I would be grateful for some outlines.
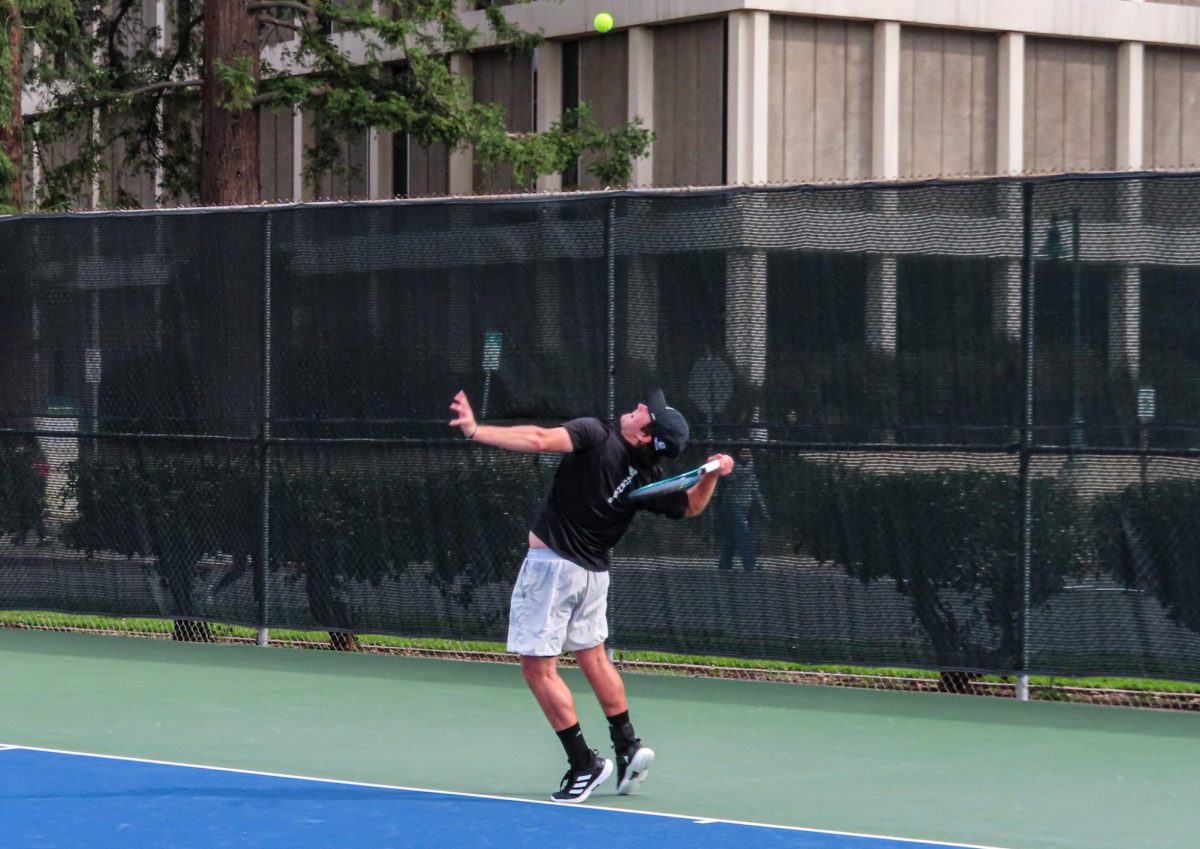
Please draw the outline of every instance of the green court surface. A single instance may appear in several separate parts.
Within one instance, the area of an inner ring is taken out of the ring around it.
[[[588,803],[601,806],[1016,849],[1183,849],[1196,845],[1200,831],[1200,715],[1050,703],[631,674],[625,677],[637,732],[659,753],[651,775],[636,796],[617,797],[608,783]],[[243,646],[182,644],[156,640],[0,630],[0,744],[13,744],[421,788],[542,799],[557,787],[566,761],[515,666]],[[578,671],[566,670],[590,744],[604,751],[609,746],[603,717]]]

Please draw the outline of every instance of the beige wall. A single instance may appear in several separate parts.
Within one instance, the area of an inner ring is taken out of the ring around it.
[[[265,201],[293,201],[294,145],[294,122],[292,109],[273,109],[265,107],[259,111],[260,141],[260,169],[261,199]]]
[[[533,61],[531,56],[499,50],[494,50],[473,54],[474,94],[477,103],[498,103],[505,107],[507,128],[511,132],[531,132],[534,128],[533,103]],[[476,162],[474,169],[474,192],[481,194],[532,191],[533,183],[518,186],[509,167],[486,168]]]
[[[1029,172],[1108,170],[1116,168],[1117,46],[1111,43],[1031,38],[1026,43],[1025,92],[1025,170]]]
[[[315,191],[309,180],[303,180],[302,200],[341,200],[364,199],[369,197],[367,165],[367,133],[363,133],[341,143],[341,157],[335,172],[321,174]],[[303,119],[303,143],[305,148],[311,146],[316,138],[312,113],[305,113]]]
[[[591,106],[593,118],[604,128],[612,128],[626,123],[628,114],[628,35],[622,32],[607,36],[582,39],[579,43],[579,100]],[[586,168],[596,157],[584,155],[580,161],[579,188],[586,190],[603,188],[597,178],[587,173]]]
[[[101,175],[101,205],[108,208],[154,208],[156,199],[156,189],[153,171],[127,163],[128,146],[124,140],[118,137],[104,152],[103,171]],[[115,133],[132,127],[132,120],[126,115],[109,113],[104,116],[106,133]]]
[[[998,42],[995,35],[943,29],[903,28],[901,37],[899,175],[905,177],[975,175],[996,173],[997,107],[997,68]]]
[[[74,138],[68,137],[48,145],[43,145],[38,153],[45,171],[52,170],[77,156],[82,145],[79,135]],[[68,201],[70,209],[89,209],[93,207],[90,182],[81,185],[71,186]],[[27,156],[33,156],[33,149],[27,145],[25,151]],[[80,132],[80,136],[86,132],[90,132],[90,127],[85,127]],[[45,193],[48,187],[43,183],[40,190]],[[43,173],[42,180],[46,177]]]
[[[36,170],[30,142],[25,142],[22,151],[21,171],[23,202],[26,206],[30,206],[35,202],[36,182]]]
[[[717,18],[660,27],[654,30],[654,124],[657,137],[653,147],[653,182],[659,186],[710,186],[722,183],[724,159],[724,18]]]
[[[1146,168],[1183,168],[1200,166],[1200,51],[1147,47],[1145,54],[1144,94],[1145,98],[1144,152]]]
[[[175,106],[168,100],[163,105],[163,126],[169,130],[173,138],[180,138],[189,133],[192,138],[199,139],[201,132],[200,108],[198,104],[192,103],[182,108]],[[184,191],[181,196],[170,198],[164,197],[163,205],[168,207],[187,206],[198,202],[197,198]]]
[[[449,193],[449,154],[445,145],[437,144],[427,147],[416,146],[410,140],[408,170],[409,197],[443,196]],[[390,194],[391,189],[390,185],[384,187],[386,194]],[[395,163],[395,167],[403,168],[405,163]]]
[[[768,180],[775,182],[870,178],[872,163],[872,113],[873,29],[870,24],[773,15],[771,20],[768,137]]]

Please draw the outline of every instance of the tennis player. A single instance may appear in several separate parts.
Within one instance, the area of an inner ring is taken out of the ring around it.
[[[698,515],[709,505],[718,477],[730,474],[735,464],[730,455],[716,454],[720,468],[701,477],[691,488],[633,502],[626,497],[631,490],[665,477],[658,461],[680,455],[689,437],[689,424],[679,411],[667,405],[661,390],[610,425],[595,418],[579,418],[549,429],[533,425],[498,426],[478,423],[465,393],[460,391],[450,406],[456,417],[448,423],[470,440],[513,451],[563,454],[551,487],[535,513],[529,532],[529,550],[517,578],[511,599],[507,649],[520,655],[523,676],[566,751],[569,768],[552,800],[578,804],[611,775],[614,764],[587,745],[576,714],[572,693],[557,671],[557,657],[566,650],[573,653],[609,721],[617,770],[617,793],[629,794],[643,781],[655,754],[636,737],[630,718],[623,680],[606,655],[608,554],[627,529],[636,511],[644,509],[676,519]]]

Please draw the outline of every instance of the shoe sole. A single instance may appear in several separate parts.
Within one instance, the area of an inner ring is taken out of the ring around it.
[[[588,799],[592,790],[601,784],[612,774],[613,768],[613,761],[605,758],[605,765],[597,778],[592,781],[579,795],[572,797],[558,797],[554,795],[550,797],[552,801],[556,802],[572,804],[582,803]]]
[[[617,791],[619,795],[627,795],[633,792],[647,776],[648,770],[654,759],[654,753],[652,749],[643,746],[636,753],[626,769],[625,779],[619,784]]]

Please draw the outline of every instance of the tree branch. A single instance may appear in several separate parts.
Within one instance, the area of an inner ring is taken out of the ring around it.
[[[292,22],[270,16],[261,15],[256,18],[261,23],[268,24],[284,28],[298,32],[304,28]]]
[[[69,108],[73,110],[89,109],[108,105],[117,101],[163,90],[179,88],[195,88],[203,85],[203,79],[191,79],[189,80],[178,80],[164,81],[139,87],[126,92],[115,93],[108,96],[71,104]],[[25,123],[35,123],[47,117],[52,113],[59,110],[52,109],[48,112],[30,115],[25,118]]]
[[[116,99],[129,98],[157,91],[176,88],[191,88],[203,86],[203,79],[190,79],[188,80],[172,80],[149,84],[109,98],[109,102]]]
[[[276,91],[262,93],[256,96],[250,100],[251,105],[260,105],[269,103],[280,98],[282,94]],[[308,89],[307,92],[310,96],[317,97],[324,97],[329,91],[328,87],[319,87],[315,86]]]
[[[129,12],[133,5],[131,0],[123,0],[118,7],[117,14],[107,23],[107,47],[110,66],[120,71],[124,69],[124,62],[117,44],[117,39],[122,21]]]
[[[315,15],[315,10],[301,2],[296,2],[296,0],[264,0],[261,2],[254,2],[247,5],[247,11],[260,11],[281,8],[291,9],[307,16]]]
[[[246,8],[249,11],[257,11],[282,8],[294,10],[312,20],[316,20],[318,16],[315,9],[295,0],[259,0],[261,1],[248,4]],[[332,22],[350,25],[361,25],[360,21],[352,17],[341,15],[332,15],[327,18]]]

